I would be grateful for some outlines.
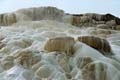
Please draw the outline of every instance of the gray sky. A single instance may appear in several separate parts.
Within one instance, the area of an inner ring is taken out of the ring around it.
[[[54,6],[58,8],[63,9],[65,12],[70,13],[79,13],[77,14],[84,13],[111,13],[119,17],[120,17],[120,0],[0,0],[0,13],[11,12],[21,8],[37,7],[40,6],[38,7],[43,6]]]

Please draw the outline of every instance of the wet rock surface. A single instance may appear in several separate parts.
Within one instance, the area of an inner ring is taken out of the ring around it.
[[[0,17],[0,73],[0,80],[120,80],[120,46],[119,42],[120,42],[119,22],[119,18],[116,17],[110,14],[102,14],[102,15],[94,13],[80,14],[69,14],[63,13],[65,12],[54,7],[39,7],[41,8],[36,8],[22,9],[12,13],[1,14]]]
[[[68,53],[72,53],[72,48],[75,42],[74,38],[70,37],[55,37],[57,38],[52,38],[47,41],[44,48],[46,50],[49,52],[55,51],[59,51]]]
[[[48,7],[43,7],[35,8],[21,9],[12,13],[10,13],[0,14],[0,25],[2,26],[6,26],[11,25],[15,23],[23,21],[23,22],[26,21],[32,21],[47,20],[54,20],[62,22],[69,23],[75,26],[82,27],[97,27],[105,29],[109,29],[118,30],[118,27],[116,26],[120,25],[120,18],[117,17],[111,14],[101,14],[93,13],[77,14],[68,14],[66,13],[62,10],[58,9],[54,7],[50,7],[50,6]]]
[[[102,52],[104,55],[110,55],[110,54],[107,54],[107,53],[111,53],[112,56],[112,51],[109,42],[106,40],[105,39],[102,39],[98,37],[94,37],[94,36],[81,36],[81,37],[78,37],[78,41],[82,42],[98,50],[98,51]],[[106,54],[105,54],[106,53]]]

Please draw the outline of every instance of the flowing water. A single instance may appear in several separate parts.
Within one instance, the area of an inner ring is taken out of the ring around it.
[[[79,28],[66,23],[62,23],[54,21],[46,20],[42,20],[40,21],[30,21],[17,23],[11,26],[1,26],[0,29],[0,80],[120,80],[120,33],[117,31],[110,31],[113,33],[109,34],[98,31],[105,31],[105,30],[93,28],[92,27],[84,28]],[[67,55],[63,52],[47,52],[44,50],[44,46],[46,42],[49,38],[60,37],[70,36],[76,39],[77,39],[78,36],[85,36],[88,35],[92,35],[102,37],[102,38],[106,38],[109,42],[111,47],[114,54],[114,55],[110,56],[106,56],[101,53],[95,49],[81,42],[76,41],[75,45],[74,46],[76,50],[75,51],[73,55]]]

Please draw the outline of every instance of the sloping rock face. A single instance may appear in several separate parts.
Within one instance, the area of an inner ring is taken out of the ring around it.
[[[83,80],[99,80],[97,79],[104,80],[108,80],[106,79],[107,77],[107,66],[105,64],[101,63],[100,62],[96,63],[89,57],[79,57],[77,61],[78,65],[78,69],[79,67],[82,71],[82,74]]]
[[[23,9],[16,11],[16,15],[17,13],[20,14],[25,15],[25,17],[33,21],[39,20],[43,20],[47,19],[52,20],[61,20],[63,15],[64,15],[64,11],[61,10],[54,7],[42,7],[38,8],[35,8]]]
[[[98,14],[94,13],[78,14],[72,14],[64,13],[64,11],[56,8],[54,7],[40,7],[38,8],[34,8],[22,9],[15,12],[11,13],[0,14],[0,25],[3,26],[8,26],[13,24],[17,22],[24,21],[33,21],[48,20],[53,20],[60,21],[66,23],[66,22],[71,24],[75,26],[82,27],[97,27],[105,29],[110,29],[119,30],[119,29],[115,27],[118,25],[120,25],[120,19],[111,14]]]
[[[23,15],[24,14],[17,12],[16,11],[16,15],[20,15],[22,16],[21,17],[16,16],[16,20],[20,21],[24,21],[23,22],[19,22],[11,26],[3,27],[5,26],[0,26],[0,76],[0,80],[120,80],[120,57],[119,53],[120,49],[119,41],[120,43],[119,31],[113,30],[102,29],[91,27],[80,28],[75,26],[71,25],[72,17],[72,15],[62,16],[71,24],[65,24],[67,23],[51,20],[29,21],[26,20],[33,20],[27,17],[21,15]],[[107,38],[108,41],[109,39],[110,44],[105,40],[103,40],[103,38]],[[115,55],[111,55],[111,47],[114,54]],[[101,37],[105,35],[108,37]],[[80,41],[75,40],[78,38]],[[74,24],[79,24],[79,22],[78,22]],[[114,44],[115,48],[114,50],[113,46]],[[96,37],[91,37],[93,36],[98,36]],[[111,56],[106,56],[106,55],[110,55]],[[82,21],[84,22],[86,19]],[[22,19],[17,19],[20,18]],[[88,37],[83,37],[86,36]]]
[[[68,53],[72,53],[72,48],[74,44],[75,43],[74,38],[70,37],[55,37],[57,38],[52,38],[47,41],[44,48],[46,50],[49,52],[55,51],[59,51]]]
[[[87,14],[82,14],[78,15],[74,14],[72,15],[73,17],[72,24],[76,26],[83,27],[83,26],[88,27],[94,27],[92,26],[106,29],[116,29],[116,25],[120,25],[120,19],[119,18],[114,16],[111,14],[102,14],[104,15],[93,13],[85,13]]]
[[[12,25],[12,24],[17,22],[16,17],[17,16],[13,13],[8,13],[4,14],[0,14],[0,26],[5,26]]]
[[[111,55],[112,53],[112,51],[108,41],[107,40],[96,37],[92,36],[80,36],[82,37],[78,37],[78,41],[82,42],[90,46],[91,47],[92,47],[97,50],[101,52],[105,55]],[[109,54],[106,54],[107,53]]]
[[[1,26],[5,26],[12,25],[14,23],[21,21],[32,21],[47,20],[54,20],[61,21],[64,14],[64,11],[61,10],[54,7],[41,7],[37,8],[34,8],[22,9],[15,12],[11,13],[0,14],[0,24]]]

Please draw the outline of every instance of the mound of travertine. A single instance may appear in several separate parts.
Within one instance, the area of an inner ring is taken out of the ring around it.
[[[84,80],[98,80],[96,79],[106,80],[107,76],[107,66],[103,63],[99,63],[101,62],[96,63],[89,57],[79,57],[77,61],[78,66],[77,64],[78,68],[80,68],[82,71],[82,76]],[[97,74],[98,71],[99,74]]]
[[[54,20],[61,21],[64,14],[64,11],[61,10],[54,7],[38,7],[40,8],[35,8],[21,9],[12,13],[10,13],[0,14],[0,25],[3,26],[8,26],[18,22],[25,21],[32,21],[47,20]]]
[[[92,26],[101,28],[106,29],[113,29],[117,30],[117,25],[120,25],[120,19],[119,18],[114,16],[115,15],[109,14],[102,14],[104,15],[93,13],[88,13],[84,14],[77,14],[79,15],[73,14],[72,24],[80,27],[82,26],[87,27],[87,26],[94,27]]]
[[[49,52],[55,51],[59,51],[68,53],[72,53],[72,48],[75,42],[74,38],[70,37],[55,37],[57,38],[52,38],[47,41],[44,48],[46,50]]]
[[[58,51],[59,52],[60,51],[61,52],[72,53],[76,52],[74,50],[74,46],[75,42],[74,38],[70,37],[55,37],[57,38],[52,38],[48,40],[45,44],[44,49],[49,52]],[[78,37],[78,41],[79,41],[86,44],[91,47],[97,50],[103,54],[104,55],[112,55],[112,52],[111,47],[109,43],[106,39],[102,39],[98,37],[90,36],[80,36],[82,37]]]
[[[8,13],[0,14],[0,25],[4,26],[8,26],[18,22],[25,21],[33,21],[48,20],[53,20],[62,22],[66,23],[66,22],[71,24],[75,26],[82,27],[96,27],[106,29],[110,29],[119,30],[118,24],[119,26],[120,24],[120,19],[117,17],[111,14],[100,14],[94,13],[78,14],[68,14],[66,13],[62,10],[55,8],[57,7],[52,7],[48,6],[50,7],[43,7],[33,8],[21,9],[17,11],[10,13]]]
[[[40,61],[41,58],[40,55],[36,55],[35,53],[30,50],[21,50],[19,51],[18,51],[13,55],[14,59],[15,57],[16,63],[20,64],[25,68],[30,68],[35,64]]]
[[[104,54],[105,55],[111,55],[112,53],[111,47],[109,43],[106,39],[102,39],[98,37],[90,36],[80,36],[82,37],[78,37],[78,41],[82,42],[97,50]]]

